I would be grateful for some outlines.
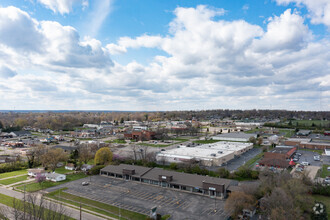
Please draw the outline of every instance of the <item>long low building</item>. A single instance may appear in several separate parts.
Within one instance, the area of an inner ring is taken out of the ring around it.
[[[255,134],[251,134],[240,132],[234,132],[232,133],[228,133],[220,134],[216,136],[213,136],[212,139],[215,140],[231,141],[248,142],[251,137],[257,138],[257,135]]]
[[[151,168],[139,166],[123,164],[118,165],[110,165],[100,170],[100,175],[101,175],[144,183],[149,184],[180,190],[186,191],[203,195],[216,197],[225,198],[227,193],[228,188],[234,181],[227,179],[204,176],[193,174],[182,173],[178,172],[165,170],[160,168]]]
[[[201,165],[208,166],[219,166],[226,163],[231,160],[236,156],[238,156],[249,150],[253,148],[253,143],[225,142],[217,142],[212,144],[195,145],[191,145],[191,147],[185,146],[181,146],[178,148],[162,151],[158,154],[157,154],[156,158],[158,162],[174,163],[178,163],[187,162],[192,159],[200,162]]]

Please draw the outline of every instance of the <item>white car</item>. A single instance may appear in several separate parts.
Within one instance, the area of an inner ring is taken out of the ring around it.
[[[315,162],[316,161],[320,161],[320,156],[316,155],[314,157]]]
[[[311,165],[310,164],[310,163],[305,161],[300,163],[305,166]]]
[[[327,170],[330,171],[330,166],[329,167],[328,165]]]
[[[82,182],[82,185],[85,186],[89,185],[89,182]]]

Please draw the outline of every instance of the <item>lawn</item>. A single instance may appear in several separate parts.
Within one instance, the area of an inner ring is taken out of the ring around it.
[[[327,166],[328,168],[330,165],[326,165],[324,164],[321,170],[321,172],[320,176],[323,178],[328,177],[326,176],[330,176],[330,171],[327,170]],[[329,208],[330,210],[330,207]]]
[[[55,173],[64,174],[69,173],[74,171],[65,169],[65,166],[58,168],[55,169]]]
[[[220,141],[218,140],[196,140],[198,141],[193,141],[194,143],[201,144],[210,144],[215,143]]]
[[[318,195],[312,195],[312,197],[313,197],[315,201],[324,203],[326,206],[327,213],[328,215],[328,219],[330,219],[330,197],[326,196]]]
[[[24,170],[20,170],[11,172],[1,173],[0,175],[0,179],[3,178],[5,178],[14,176],[18,175],[27,174],[27,170],[25,168]]]
[[[82,173],[77,173],[79,174],[72,174],[66,175],[66,180],[60,182],[56,182],[46,181],[41,184],[35,182],[31,183],[25,185],[26,188],[25,189],[27,192],[33,192],[59,185],[72,181],[86,177],[88,176]],[[24,185],[20,186],[16,188],[23,191],[24,190]]]
[[[15,198],[2,194],[0,194],[0,203],[1,203],[7,206],[12,207],[13,207],[14,204],[14,200]],[[49,214],[49,212],[54,212],[48,209],[45,209],[45,214],[44,212],[45,218],[45,219],[47,218],[47,214]],[[23,206],[19,204],[18,209],[23,210]],[[68,217],[64,219],[74,220],[75,219],[67,216],[65,217]],[[23,203],[20,199],[20,203],[23,204]]]
[[[26,180],[27,180],[27,177],[29,176],[25,175],[23,176],[15,177],[7,179],[1,180],[0,179],[0,184],[7,185],[8,185],[19,182]]]
[[[118,217],[119,213],[119,208],[115,206],[110,205],[96,201],[82,197],[81,197],[64,192],[63,193],[63,189],[48,193],[47,196],[54,199],[59,200],[78,206],[79,206],[81,202],[83,204],[83,208],[88,209],[92,211],[98,212],[98,213],[112,217]],[[142,214],[127,210],[123,209],[120,210],[121,216],[125,219],[139,220],[143,220],[147,218],[147,216]],[[60,199],[59,197],[60,194]]]

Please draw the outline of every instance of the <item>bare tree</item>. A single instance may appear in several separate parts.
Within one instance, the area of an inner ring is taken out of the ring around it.
[[[60,204],[48,201],[44,199],[43,195],[39,196],[36,194],[28,194],[23,201],[15,198],[14,197],[12,207],[0,208],[0,219],[4,219],[9,218],[7,219],[24,220],[41,220],[45,219],[50,220],[66,220],[70,218],[70,214],[60,202]]]
[[[42,157],[42,163],[43,165],[48,167],[51,168],[52,171],[55,171],[56,168],[58,163],[66,160],[68,155],[62,149],[56,148],[58,149],[49,149]]]
[[[85,164],[90,160],[94,158],[94,156],[93,152],[92,152],[90,147],[82,145],[80,146],[79,146],[78,150],[79,154],[78,161],[79,159],[79,163],[83,163]]]

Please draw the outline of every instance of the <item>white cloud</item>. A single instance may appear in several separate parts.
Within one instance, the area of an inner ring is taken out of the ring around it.
[[[56,13],[58,12],[63,15],[64,14],[69,14],[72,10],[74,4],[81,4],[82,8],[84,9],[89,6],[88,0],[37,0],[43,5],[51,10]]]
[[[227,21],[222,17],[224,10],[199,6],[195,8],[177,8],[174,12],[175,18],[170,22],[167,36],[142,34],[136,38],[122,37],[117,42],[103,46],[99,40],[89,37],[81,39],[76,29],[51,21],[37,21],[21,10],[14,8],[0,8],[0,33],[5,30],[12,34],[13,39],[19,38],[19,34],[30,32],[34,34],[38,41],[29,40],[22,46],[0,35],[0,77],[7,79],[0,81],[0,109],[9,106],[24,109],[87,109],[154,110],[216,108],[267,108],[271,105],[275,108],[317,110],[317,98],[321,94],[323,102],[330,103],[329,91],[330,43],[328,39],[316,41],[298,13],[287,10],[281,15],[268,19],[266,31],[260,26],[251,24],[243,20]],[[124,65],[110,59],[110,54],[129,53],[131,48],[137,50],[141,48],[156,48],[166,54],[155,56],[153,60],[145,65],[132,61]]]
[[[311,22],[315,24],[324,24],[329,27],[330,27],[330,1],[328,0],[276,0],[277,3],[281,5],[287,5],[290,3],[294,3],[300,7],[303,5],[305,5],[309,12],[309,17],[311,18]]]
[[[88,29],[88,35],[94,37],[98,34],[99,30],[101,27],[104,21],[108,16],[112,10],[112,8],[113,0],[96,0],[94,1],[95,7],[88,17],[88,20],[87,24],[86,29]]]

